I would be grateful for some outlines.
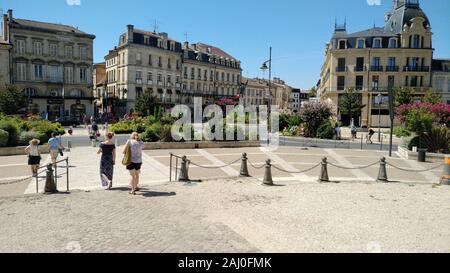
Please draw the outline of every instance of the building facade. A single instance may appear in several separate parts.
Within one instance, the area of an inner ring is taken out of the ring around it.
[[[245,86],[245,90],[242,96],[243,106],[254,106],[267,105],[268,95],[268,82],[264,80],[256,78],[250,79],[252,78],[243,78],[242,81]]]
[[[240,62],[219,48],[200,43],[190,45],[186,42],[182,44],[168,37],[168,33],[157,33],[140,30],[129,24],[125,33],[120,36],[118,46],[111,50],[105,58],[106,68],[106,95],[110,98],[115,98],[113,110],[118,116],[122,116],[128,112],[132,112],[135,108],[136,100],[143,92],[148,90],[158,97],[159,101],[167,111],[176,104],[185,104],[193,107],[194,97],[201,97],[204,104],[210,104],[223,97],[233,97],[239,94],[241,79],[241,69]]]
[[[441,95],[444,103],[450,104],[450,59],[433,59],[432,74],[432,82],[433,90]]]
[[[29,105],[29,111],[36,113],[45,113],[51,121],[64,117],[80,118],[85,114],[93,114],[92,78],[93,46],[94,35],[85,33],[74,27],[58,24],[46,23],[14,18],[13,11],[9,10],[7,15],[3,17],[3,42],[12,44],[9,69],[11,74],[11,83],[21,90],[28,99]]]
[[[98,116],[102,115],[103,113],[112,112],[111,105],[108,99],[108,95],[106,92],[106,63],[98,63],[93,65],[93,95],[95,99],[94,104],[94,114]]]
[[[271,94],[271,104],[273,105],[277,105],[279,109],[284,110],[291,111],[292,109],[292,100],[291,98],[292,88],[279,78],[274,78],[272,83]]]
[[[299,112],[303,104],[304,103],[309,101],[309,91],[305,90],[297,89],[292,89],[291,97],[292,101],[292,112],[297,113]]]
[[[364,106],[359,117],[355,118],[356,124],[365,127],[378,126],[378,115],[381,115],[382,126],[390,126],[388,102],[388,91],[396,87],[410,87],[414,89],[416,96],[423,96],[432,85],[431,80],[431,68],[433,56],[432,33],[429,19],[420,7],[419,0],[394,0],[394,9],[386,14],[385,27],[378,27],[355,33],[347,33],[346,25],[335,25],[335,33],[326,48],[326,58],[321,73],[321,78],[318,90],[318,94],[322,100],[328,101],[334,104],[337,112],[335,113],[345,125],[350,123],[350,118],[340,113],[339,105],[345,91],[351,87],[361,94],[361,99]]]

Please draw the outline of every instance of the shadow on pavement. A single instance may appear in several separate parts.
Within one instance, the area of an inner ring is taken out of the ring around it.
[[[145,188],[140,188],[140,189],[137,193],[137,195],[140,195],[146,197],[165,197],[176,196],[176,193],[174,192],[157,192],[151,191]],[[118,187],[116,188],[112,188],[111,191],[118,191],[129,192],[131,188],[127,187]]]

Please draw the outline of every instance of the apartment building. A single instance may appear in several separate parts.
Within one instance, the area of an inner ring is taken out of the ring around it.
[[[450,104],[450,59],[433,59],[432,74],[432,82],[433,90],[441,95],[444,103]]]
[[[272,84],[271,93],[271,103],[272,105],[276,105],[280,108],[278,109],[287,110],[291,110],[292,108],[292,100],[291,98],[292,88],[279,78],[275,77],[273,80]]]
[[[242,98],[244,106],[254,106],[267,105],[268,95],[268,81],[257,78],[242,78],[242,81],[245,86],[245,90],[243,94],[242,93]]]
[[[334,104],[337,112],[335,114],[346,124],[350,124],[350,118],[340,113],[339,105],[346,89],[355,88],[361,95],[362,104],[365,105],[360,114],[355,120],[357,124],[365,127],[378,126],[378,114],[382,116],[382,126],[390,126],[388,102],[388,91],[396,87],[410,87],[414,89],[418,97],[422,96],[432,86],[431,79],[431,68],[433,56],[432,37],[430,22],[424,11],[420,7],[419,0],[395,0],[393,10],[385,14],[385,27],[377,27],[354,33],[348,33],[346,24],[335,26],[335,31],[331,40],[327,45],[325,62],[322,68],[318,94],[321,98]],[[381,100],[376,98],[381,94]]]
[[[93,42],[95,36],[81,31],[75,27],[64,25],[14,18],[13,11],[9,10],[7,14],[3,15],[2,26],[3,31],[2,42],[2,48],[6,43],[11,45],[9,59],[10,83],[19,88],[28,99],[30,112],[39,113],[47,113],[50,120],[65,117],[80,118],[85,114],[93,114],[93,106],[92,86]]]
[[[93,95],[95,99],[94,104],[94,115],[100,115],[109,112],[113,112],[112,106],[106,91],[106,63],[100,63],[94,64],[93,69]]]

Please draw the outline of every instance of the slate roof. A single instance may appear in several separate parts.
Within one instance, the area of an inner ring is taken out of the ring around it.
[[[14,17],[12,24],[14,26],[29,28],[40,30],[48,30],[58,32],[63,32],[76,34],[83,35],[91,36],[95,39],[95,36],[84,32],[72,26],[71,26],[60,24],[49,23],[30,20],[20,19],[15,19]]]

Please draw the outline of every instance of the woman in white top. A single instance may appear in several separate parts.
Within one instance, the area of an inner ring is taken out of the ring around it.
[[[36,139],[34,139],[29,142],[29,145],[30,146],[26,147],[25,151],[28,155],[28,164],[31,168],[31,170],[33,177],[37,176],[37,172],[40,165],[41,157],[39,151],[39,145],[40,141]]]
[[[131,151],[131,164],[126,167],[130,173],[131,179],[130,185],[131,183],[131,190],[130,194],[136,195],[136,191],[139,191],[139,178],[141,170],[142,162],[142,151],[144,143],[140,138],[140,135],[135,132],[131,136],[130,141],[129,139],[125,146],[124,153],[126,153],[126,149],[129,147]]]

